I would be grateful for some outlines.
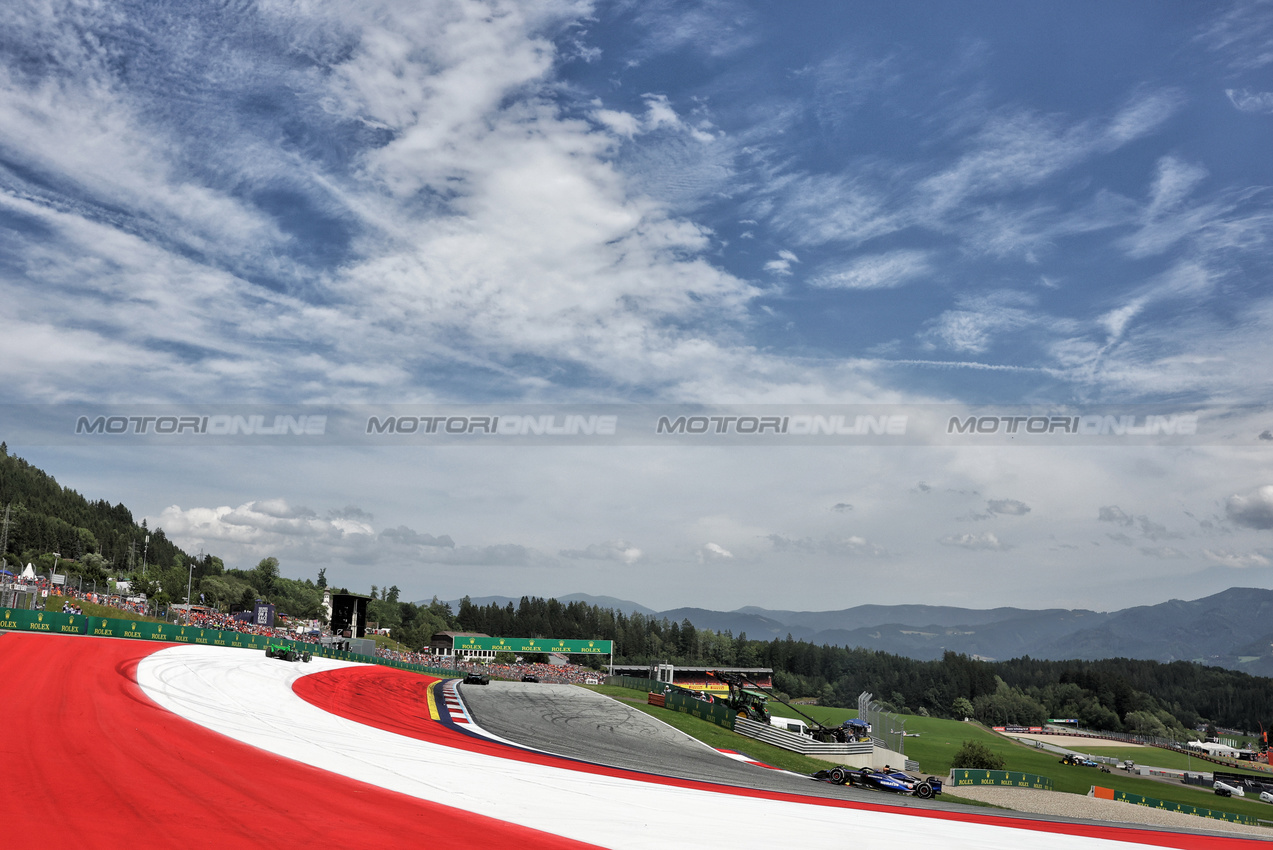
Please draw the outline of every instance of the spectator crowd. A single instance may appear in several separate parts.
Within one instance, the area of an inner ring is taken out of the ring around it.
[[[511,664],[489,663],[456,660],[453,656],[436,656],[425,650],[420,652],[396,650],[381,646],[376,651],[377,656],[388,660],[467,672],[481,672],[497,679],[516,680],[531,677],[541,682],[582,684],[601,681],[606,673],[573,664],[555,664],[520,662]],[[173,613],[183,617],[185,624],[199,628],[236,632],[312,644],[321,643],[319,635],[278,626],[269,627],[215,611],[199,610],[183,611],[177,608]],[[147,603],[111,594],[88,592],[65,586],[50,586],[47,576],[25,584],[28,590],[34,590],[42,599],[47,611],[53,596],[61,597],[63,613],[83,614],[81,600],[107,606],[128,614],[148,615]]]

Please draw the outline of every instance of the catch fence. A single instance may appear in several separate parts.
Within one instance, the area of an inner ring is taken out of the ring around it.
[[[858,717],[870,725],[870,736],[877,746],[905,755],[905,719],[899,715],[885,710],[882,705],[874,700],[873,694],[863,691],[858,698]]]

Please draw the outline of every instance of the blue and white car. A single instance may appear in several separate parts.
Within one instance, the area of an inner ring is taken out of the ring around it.
[[[933,777],[922,779],[910,775],[902,771],[893,769],[877,770],[870,768],[862,768],[857,770],[847,771],[846,780],[848,784],[889,792],[913,795],[923,799],[929,799],[942,793],[942,781]]]

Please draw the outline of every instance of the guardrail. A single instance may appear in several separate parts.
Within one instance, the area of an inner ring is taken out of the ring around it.
[[[830,743],[816,742],[804,736],[783,729],[742,718],[735,718],[734,731],[763,742],[805,755],[820,756],[859,755],[871,755],[874,751],[874,742]]]

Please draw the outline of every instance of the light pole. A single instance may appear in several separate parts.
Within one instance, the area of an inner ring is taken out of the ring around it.
[[[146,570],[146,565],[148,548],[148,544],[150,535],[147,534],[144,541],[143,558],[143,577],[145,576]]]
[[[187,596],[187,621],[189,621],[190,611],[192,582],[193,560],[192,560],[189,565]]]

